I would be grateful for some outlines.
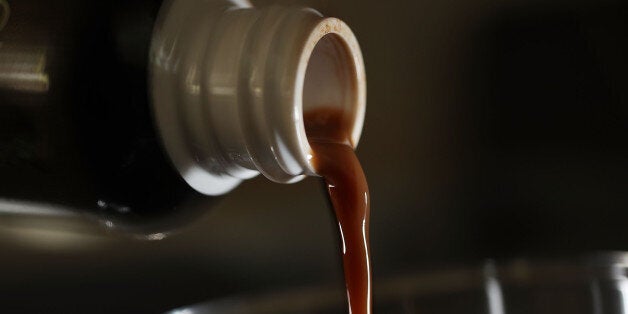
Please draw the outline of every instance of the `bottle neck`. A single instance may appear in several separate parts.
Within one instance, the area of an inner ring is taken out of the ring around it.
[[[303,121],[303,112],[320,107],[331,107],[342,109],[348,120],[353,121],[352,140],[356,145],[361,133],[365,107],[365,79],[363,61],[357,41],[347,25],[335,18],[325,18],[313,9],[275,6],[259,9],[243,3],[217,1],[203,2],[203,9],[197,1],[176,0],[163,8],[154,32],[151,53],[151,75],[153,107],[157,126],[162,137],[165,148],[173,163],[188,184],[201,193],[212,195],[227,193],[241,181],[261,173],[272,181],[283,183],[296,182],[308,175],[316,175],[311,163],[311,149],[306,136]]]

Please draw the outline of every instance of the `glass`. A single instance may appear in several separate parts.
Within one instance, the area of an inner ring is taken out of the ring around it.
[[[526,313],[549,314],[564,313],[581,314],[611,314],[628,313],[628,280],[626,273],[628,262],[628,253],[602,253],[573,258],[531,259],[517,259],[502,263],[489,260],[476,267],[464,267],[425,271],[394,278],[376,281],[375,290],[374,313],[411,313],[434,314],[465,313],[511,314]],[[346,313],[347,309],[342,290],[325,287],[317,287],[308,289],[292,289],[287,291],[248,296],[243,296],[197,304],[172,310],[169,314],[229,313]]]

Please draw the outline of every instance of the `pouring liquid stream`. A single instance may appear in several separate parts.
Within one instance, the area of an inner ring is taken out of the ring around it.
[[[350,134],[352,127],[351,121],[347,118],[342,110],[331,108],[320,108],[303,113],[307,137],[313,152],[312,162],[317,173],[324,178],[329,196],[338,222],[342,241],[342,252],[344,271],[350,314],[372,314],[371,268],[369,246],[369,217],[370,207],[368,185],[362,168],[354,152]]]

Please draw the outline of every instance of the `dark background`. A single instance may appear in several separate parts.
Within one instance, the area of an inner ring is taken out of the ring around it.
[[[474,263],[488,257],[505,258],[544,255],[565,255],[602,250],[628,250],[628,5],[623,1],[322,1],[281,1],[309,6],[346,21],[358,36],[364,55],[368,82],[368,108],[363,136],[357,151],[367,174],[372,196],[371,235],[375,281],[439,265]],[[0,230],[0,306],[12,311],[153,312],[230,295],[320,284],[343,285],[336,227],[317,179],[311,178],[293,185],[277,185],[261,177],[242,184],[193,224],[161,241],[140,241],[71,219],[2,219]]]

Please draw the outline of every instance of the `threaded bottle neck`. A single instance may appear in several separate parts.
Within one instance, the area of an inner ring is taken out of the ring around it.
[[[295,182],[315,172],[310,163],[311,149],[307,140],[303,123],[303,112],[318,107],[334,107],[342,109],[353,124],[352,141],[357,144],[361,131],[365,105],[365,79],[361,53],[355,37],[347,26],[338,19],[324,17],[312,9],[274,6],[261,9],[235,4],[220,6],[214,2],[212,9],[199,14],[200,9],[188,0],[176,0],[162,13],[154,34],[151,59],[153,104],[157,125],[161,133],[165,148],[177,169],[188,183],[201,193],[213,195],[227,192],[241,181],[261,173],[272,181],[284,183]]]

